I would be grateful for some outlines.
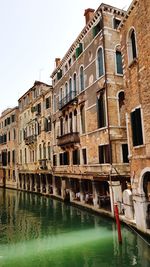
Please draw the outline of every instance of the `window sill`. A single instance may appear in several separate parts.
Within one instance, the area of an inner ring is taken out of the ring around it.
[[[122,74],[120,73],[116,73],[116,76],[123,77],[123,72]]]
[[[134,146],[132,147],[135,149],[141,148],[145,147],[145,144],[140,145]]]
[[[135,58],[129,63],[128,67],[130,68],[134,66],[134,65],[138,63],[138,59],[136,58]]]

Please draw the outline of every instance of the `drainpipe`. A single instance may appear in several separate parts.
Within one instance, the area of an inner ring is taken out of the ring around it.
[[[106,47],[105,42],[104,28],[103,15],[103,9],[100,9],[102,20],[102,38],[103,46],[104,62],[104,69],[105,83],[104,85],[106,93],[106,99],[107,113],[106,111],[107,121],[108,137],[109,154],[110,160],[110,166],[109,181],[111,189],[112,197],[112,208],[113,206],[112,210],[113,216],[114,214],[114,197],[112,185],[111,173],[112,169],[112,150],[110,136],[110,129],[109,112],[108,97],[108,93],[107,76],[107,67],[106,60],[105,45]]]

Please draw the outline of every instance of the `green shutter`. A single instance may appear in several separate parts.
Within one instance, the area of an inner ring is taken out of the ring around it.
[[[122,62],[122,58],[121,53],[122,52],[116,51],[116,58],[117,72],[119,74],[123,74]]]
[[[61,79],[62,75],[62,70],[60,69],[57,73],[57,80]]]
[[[78,58],[81,53],[82,53],[83,49],[82,43],[79,43],[77,48],[76,49],[76,58]]]

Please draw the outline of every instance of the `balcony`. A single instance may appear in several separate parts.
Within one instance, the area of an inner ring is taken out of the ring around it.
[[[70,91],[72,92],[68,92],[70,93],[68,94],[60,101],[59,102],[59,110],[60,110],[64,107],[69,103],[70,103],[74,100],[75,100],[77,92],[76,94],[76,91]]]
[[[25,137],[25,143],[26,145],[30,145],[37,141],[37,135],[30,135],[32,136]]]
[[[68,133],[59,137],[57,137],[58,141],[57,140],[57,145],[62,147],[67,146],[69,146],[73,144],[81,142],[80,141],[79,132],[70,132],[72,133]]]
[[[47,168],[47,159],[40,159],[39,161],[39,165],[40,169],[46,170]]]

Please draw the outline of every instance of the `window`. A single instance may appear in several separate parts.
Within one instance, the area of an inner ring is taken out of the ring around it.
[[[60,153],[59,156],[59,161],[60,165],[63,165],[63,153]]]
[[[136,108],[131,114],[131,122],[132,134],[133,146],[143,145],[141,144],[143,144],[143,140],[142,125],[141,114],[141,110],[140,108]]]
[[[51,98],[49,96],[48,99],[47,97],[45,101],[46,109],[50,108],[51,104]]]
[[[137,54],[136,41],[135,33],[134,29],[131,29],[129,33],[127,46],[128,48],[128,58],[129,64],[132,63],[133,60],[137,58]]]
[[[61,118],[60,121],[60,135],[61,137],[64,133],[62,132],[64,132],[63,123],[63,118]]]
[[[122,90],[120,93],[119,91],[118,98],[119,112],[119,121],[121,126],[126,126],[125,113],[125,98],[124,93]]]
[[[2,151],[2,166],[7,166],[7,150],[3,150],[5,151]]]
[[[83,163],[84,165],[87,164],[87,156],[86,149],[82,149],[82,151]]]
[[[53,166],[57,166],[57,155],[55,155],[57,154],[53,155]]]
[[[60,68],[57,73],[57,80],[61,79],[62,75],[62,70]]]
[[[44,142],[43,145],[43,159],[46,159],[46,146]]]
[[[41,161],[42,157],[42,148],[40,143],[39,148],[39,158]]]
[[[122,61],[122,57],[121,52],[117,50],[116,53],[116,68],[117,74],[123,74]]]
[[[78,130],[77,116],[77,110],[75,108],[74,113],[74,129],[76,133]]]
[[[76,73],[74,73],[73,78],[73,85],[74,95],[76,95],[77,91],[77,80]]]
[[[84,73],[83,66],[81,66],[80,69],[80,91],[83,91],[84,89]]]
[[[16,181],[15,170],[13,170],[13,181],[15,182]]]
[[[69,165],[69,152],[67,151],[68,152],[64,152],[63,155],[64,165]]]
[[[17,130],[13,129],[13,138],[15,141],[16,137],[16,131]]]
[[[72,87],[72,79],[70,77],[69,82],[69,91],[71,97]]]
[[[41,122],[38,122],[38,135],[42,134],[41,133]]]
[[[99,163],[101,164],[110,163],[110,156],[109,145],[102,145],[98,147],[99,153]]]
[[[83,49],[82,43],[79,43],[77,48],[76,49],[76,58],[78,58],[81,53],[82,53]]]
[[[69,165],[69,152],[67,151],[68,152],[60,153],[59,155],[60,165]]]
[[[41,103],[37,104],[37,105],[36,109],[38,114],[42,113],[41,112]]]
[[[126,144],[122,144],[122,155],[123,163],[128,163],[129,162],[128,157],[128,145]]]
[[[27,163],[27,152],[26,147],[24,151],[25,163]]]
[[[8,133],[8,141],[10,141],[10,130]]]
[[[10,117],[8,117],[7,120],[7,125],[11,124],[10,123]]]
[[[50,141],[48,144],[48,160],[51,160],[51,150]]]
[[[79,165],[80,163],[80,151],[77,149],[73,151],[73,165]]]
[[[55,113],[56,111],[56,95],[54,95],[54,100],[53,107]]]
[[[49,117],[47,118],[45,118],[44,125],[44,129],[46,132],[51,131],[51,118]]]
[[[80,108],[81,124],[81,132],[84,133],[85,133],[85,107],[83,104]]]
[[[97,69],[98,77],[100,77],[104,74],[103,61],[103,52],[102,48],[99,48],[97,54]]]
[[[113,24],[115,30],[116,29],[117,29],[120,24],[121,20],[117,18],[114,18],[113,22],[114,26]]]
[[[12,123],[15,122],[15,115],[14,113],[11,117],[11,121]]]
[[[105,92],[106,91],[102,90],[98,93],[97,98],[97,116],[98,124],[98,128],[101,128],[106,126],[106,109],[105,96]]]
[[[12,163],[15,163],[15,150],[13,150],[12,153]]]
[[[94,37],[99,33],[102,28],[102,20],[101,20],[93,27],[92,32],[93,30],[93,37]]]
[[[70,113],[69,116],[69,123],[70,133],[74,132],[73,131],[73,124],[72,117],[72,113]]]

